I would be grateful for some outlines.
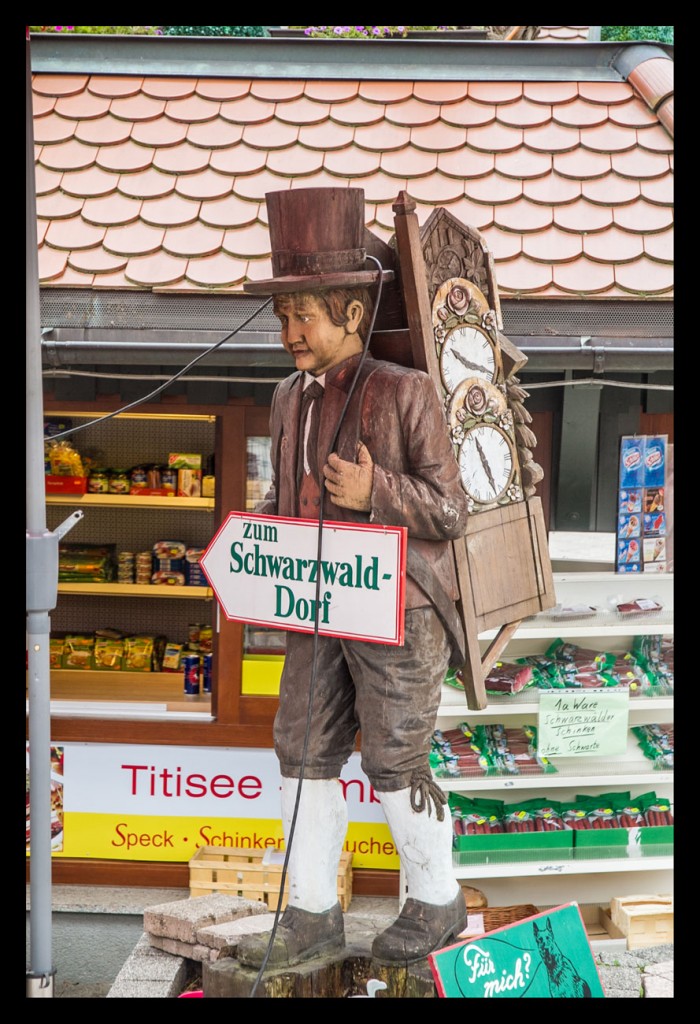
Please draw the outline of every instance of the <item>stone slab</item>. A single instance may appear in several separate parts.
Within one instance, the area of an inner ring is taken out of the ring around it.
[[[263,903],[224,893],[214,893],[149,907],[144,910],[144,928],[149,934],[194,944],[198,930],[206,926],[267,912],[267,907]]]

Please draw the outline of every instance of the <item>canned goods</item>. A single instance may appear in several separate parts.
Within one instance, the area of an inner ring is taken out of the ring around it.
[[[212,653],[205,653],[203,656],[203,693],[212,693]]]
[[[182,661],[184,680],[184,693],[187,695],[199,695],[200,691],[200,655],[188,653],[183,656]]]

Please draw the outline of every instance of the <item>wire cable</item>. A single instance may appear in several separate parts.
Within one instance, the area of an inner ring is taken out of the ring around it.
[[[56,434],[52,435],[51,440],[54,441],[72,435],[79,431],[110,419],[152,399],[161,393],[190,369],[218,348],[248,324],[273,301],[272,296],[262,303],[246,320],[216,343],[198,355],[174,375],[168,378],[160,387],[113,412],[109,413]]]
[[[312,664],[306,725],[303,748],[299,772],[299,780],[282,870],[279,889],[280,896],[266,952],[249,996],[255,996],[269,959],[277,930],[288,865],[299,808],[307,756],[312,717],[313,699],[316,683],[319,628],[319,618],[323,525],[323,517],[326,490],[325,485],[321,483],[316,561],[317,565],[315,597]],[[377,296],[362,353],[329,446],[329,453],[334,450],[346,412],[360,376],[361,369],[369,351],[369,344],[380,303],[383,284],[382,264],[375,257],[367,255],[367,259],[376,263],[379,272]]]

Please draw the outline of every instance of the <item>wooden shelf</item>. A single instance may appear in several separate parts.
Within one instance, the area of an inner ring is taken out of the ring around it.
[[[58,583],[58,594],[71,595],[96,595],[106,597],[113,597],[202,600],[213,600],[212,588],[199,586],[185,586],[160,584],[78,583]]]
[[[75,700],[82,704],[92,701],[149,702],[179,703],[185,701],[183,672],[137,672],[57,669],[50,672],[50,691],[52,700]],[[210,694],[202,694],[197,700],[203,704],[210,704]]]
[[[149,509],[166,509],[174,511],[203,510],[213,512],[215,505],[215,498],[202,497],[152,496],[107,494],[46,494],[46,505],[70,505],[80,507],[111,507]]]

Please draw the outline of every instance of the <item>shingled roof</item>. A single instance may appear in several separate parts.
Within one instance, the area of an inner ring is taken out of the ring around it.
[[[422,224],[438,206],[481,231],[493,254],[502,298],[670,299],[673,295],[673,62],[667,48],[645,44],[594,44],[581,41],[576,29],[576,45],[548,42],[429,44],[433,69],[420,59],[419,43],[298,40],[295,64],[281,40],[206,40],[133,37],[139,53],[132,59],[104,59],[104,37],[67,37],[47,43],[46,58],[33,38],[33,98],[39,275],[42,288],[123,289],[170,293],[241,292],[243,283],[272,275],[264,193],[287,188],[346,185],[365,189],[367,227],[386,242],[393,234],[392,204],[403,189],[414,200]],[[202,60],[197,43],[226,44],[225,60]],[[173,43],[191,48],[189,61],[177,61]],[[330,63],[328,45],[342,59]],[[387,63],[376,63],[382,47]]]

